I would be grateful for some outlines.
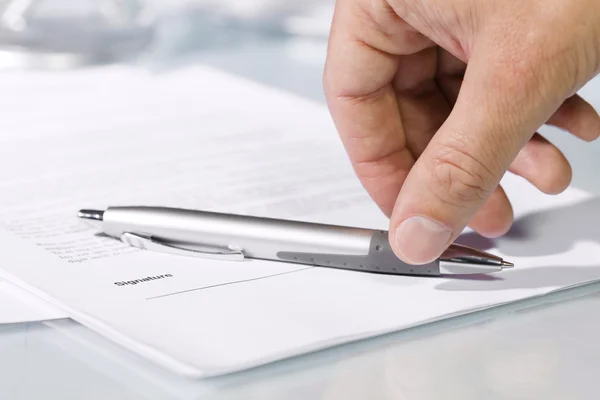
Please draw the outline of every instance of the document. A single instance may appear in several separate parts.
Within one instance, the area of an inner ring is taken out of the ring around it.
[[[93,229],[76,218],[78,209],[126,205],[151,205],[188,208],[387,229],[388,222],[363,189],[354,174],[325,107],[204,67],[192,67],[159,73],[124,67],[109,67],[65,73],[11,73],[0,76],[0,88],[11,95],[0,98],[0,133],[0,274],[2,278],[65,310],[70,317],[167,369],[197,378],[234,372],[308,352],[550,292],[600,279],[600,238],[597,231],[600,200],[574,188],[557,197],[540,194],[521,179],[507,174],[503,183],[514,205],[517,221],[512,233],[497,241],[487,241],[467,231],[459,240],[514,261],[516,268],[496,275],[454,279],[389,276],[256,260],[220,261],[170,255],[134,249]]]
[[[0,325],[20,323],[25,323],[45,321],[68,318],[65,312],[45,302],[30,294],[26,291],[9,283],[0,281]]]

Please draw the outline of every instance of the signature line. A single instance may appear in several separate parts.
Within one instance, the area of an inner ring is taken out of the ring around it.
[[[197,288],[180,291],[146,298],[146,300],[150,300],[172,296],[180,294],[208,289],[236,284],[266,279],[268,278],[280,276],[313,269],[315,267],[309,267],[301,269],[275,274],[254,278],[218,284]]]

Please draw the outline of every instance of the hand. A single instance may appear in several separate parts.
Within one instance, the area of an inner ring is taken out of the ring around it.
[[[600,71],[600,1],[593,0],[337,0],[324,77],[324,86],[331,114],[359,178],[376,203],[390,218],[390,243],[397,255],[411,264],[424,264],[440,256],[468,225],[483,236],[492,237],[503,235],[511,226],[513,217],[511,205],[499,182],[507,171],[521,176],[545,193],[558,194],[570,184],[571,166],[559,150],[535,131],[544,124],[556,126],[586,141],[592,141],[600,135],[600,118],[594,109],[575,93]]]

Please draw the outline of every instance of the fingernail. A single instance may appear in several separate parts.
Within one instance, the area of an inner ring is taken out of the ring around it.
[[[436,222],[424,217],[416,216],[407,219],[401,223],[395,231],[397,248],[406,262],[413,264],[425,264],[433,261],[441,255],[445,251],[449,244],[452,233],[449,229]]]

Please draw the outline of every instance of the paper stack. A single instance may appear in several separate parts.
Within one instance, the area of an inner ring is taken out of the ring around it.
[[[513,203],[517,219],[514,232],[495,242],[484,240],[466,232],[462,239],[515,262],[515,269],[481,279],[440,279],[377,275],[262,261],[224,262],[139,251],[99,234],[76,219],[78,209],[125,205],[161,205],[387,229],[387,221],[367,196],[353,173],[325,107],[206,68],[196,67],[158,74],[121,66],[66,74],[18,73],[0,76],[3,92],[12,94],[0,98],[3,117],[0,121],[0,173],[1,277],[63,309],[71,317],[120,344],[173,371],[193,377],[204,377],[237,371],[300,354],[558,290],[600,278],[600,236],[597,232],[600,200],[573,188],[559,196],[543,196],[518,177],[506,176],[503,184]]]
[[[68,318],[65,312],[41,300],[22,289],[9,283],[0,281],[0,325],[36,322]]]

